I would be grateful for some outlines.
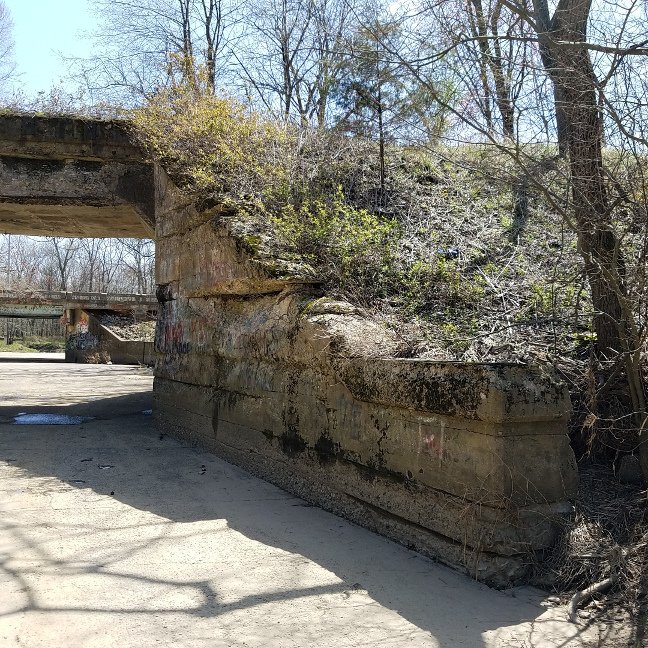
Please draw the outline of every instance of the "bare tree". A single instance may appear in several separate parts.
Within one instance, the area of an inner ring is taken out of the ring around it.
[[[13,22],[9,11],[5,3],[0,0],[0,90],[5,83],[15,75],[16,68],[14,58]]]
[[[123,255],[121,261],[124,267],[127,268],[131,276],[131,285],[137,286],[135,292],[140,293],[152,293],[155,285],[154,268],[155,253],[153,242],[147,239],[119,239],[119,244],[123,250]]]
[[[197,74],[205,75],[208,89],[213,91],[228,62],[230,40],[235,39],[234,29],[237,23],[236,3],[225,0],[98,0],[92,3],[92,9],[100,19],[100,28],[94,37],[96,53],[90,58],[74,60],[77,77],[96,94],[109,98],[139,100],[157,88],[166,85],[180,73],[181,81],[197,83]]]
[[[462,85],[475,103],[483,102],[477,114],[462,105],[445,104],[456,120],[458,137],[479,142],[508,157],[515,169],[514,174],[543,196],[574,232],[590,290],[596,339],[593,369],[598,381],[592,410],[604,417],[612,400],[624,409],[615,413],[616,421],[634,421],[634,432],[646,424],[646,395],[640,358],[648,336],[645,315],[645,264],[648,229],[644,175],[646,149],[646,85],[641,74],[646,68],[645,6],[632,2],[627,5],[595,5],[589,0],[558,0],[551,12],[548,0],[492,0],[489,4],[468,0],[473,22],[458,19],[439,29],[440,4],[430,2],[425,9],[398,16],[407,26],[411,44],[404,50],[383,42],[389,56],[424,84],[421,68],[470,59],[476,62],[470,84]],[[566,175],[555,174],[553,182],[547,182],[547,174],[564,157]],[[436,44],[434,53],[422,56],[416,51],[421,42]],[[540,96],[541,89],[553,100],[549,111]],[[443,104],[443,97],[430,86],[431,95]],[[648,452],[643,467],[648,478]],[[607,141],[613,148],[606,154],[604,145]],[[502,25],[516,25],[514,30],[502,29]]]
[[[120,239],[103,239],[102,244],[99,250],[98,269],[99,269],[97,281],[98,289],[102,292],[109,292],[113,290],[113,287],[117,282],[120,272],[124,269],[123,256],[124,254]],[[133,289],[127,287],[124,292],[129,292]]]
[[[306,100],[300,107],[302,114],[306,113],[308,123],[313,123],[321,129],[330,124],[329,114],[332,106],[332,97],[345,71],[348,58],[348,51],[347,47],[349,36],[354,30],[355,23],[353,10],[355,4],[346,0],[321,0],[313,4],[311,30],[308,47],[311,66],[300,82],[306,90]]]
[[[204,36],[203,43],[202,60],[204,60],[209,87],[213,91],[217,85],[218,69],[218,57],[225,48],[231,29],[238,21],[234,10],[226,5],[222,0],[201,0],[198,10],[200,14],[199,22]]]
[[[0,238],[0,257],[2,261],[0,265],[5,286],[20,290],[28,290],[36,286],[40,278],[40,269],[42,262],[42,257],[29,237],[6,234]]]
[[[322,128],[330,124],[329,113],[333,103],[333,95],[348,56],[347,48],[349,36],[353,31],[355,2],[348,0],[261,0],[256,4],[249,3],[244,13],[246,30],[243,42],[247,46],[235,55],[243,82],[250,90],[246,93],[252,102],[262,105],[278,118],[286,122],[293,121],[303,126],[312,125]]]
[[[99,268],[101,257],[101,251],[104,246],[104,239],[92,238],[79,239],[79,247],[78,252],[81,257],[80,262],[80,281],[88,291],[92,292],[97,290]]]
[[[79,239],[47,237],[45,239],[47,247],[52,255],[54,262],[54,266],[58,273],[58,289],[65,291],[69,289],[70,271],[75,258],[75,254],[79,246]]]
[[[560,0],[551,16],[546,0],[533,0],[533,17],[540,45],[544,52],[543,61],[556,89],[557,111],[564,120],[564,134],[569,162],[574,224],[590,287],[595,312],[594,323],[597,339],[597,350],[602,359],[616,361],[612,373],[624,372],[628,391],[637,425],[643,425],[646,418],[646,393],[640,361],[642,339],[641,328],[634,305],[628,298],[626,267],[626,250],[615,222],[614,206],[610,200],[610,175],[603,160],[603,146],[605,126],[600,97],[604,91],[595,71],[587,41],[592,8],[591,0]],[[644,450],[642,462],[648,478],[648,451]],[[624,55],[616,43],[612,51],[616,57]]]
[[[1,235],[0,240],[0,270],[5,285],[20,290],[78,290],[94,292],[152,293],[154,288],[155,249],[153,241],[133,239],[104,239],[45,238],[13,235]]]
[[[300,118],[305,121],[304,98],[301,93],[301,86],[305,73],[305,68],[310,65],[307,53],[307,38],[313,18],[313,3],[309,0],[262,0],[256,5],[247,5],[245,13],[245,21],[248,34],[246,38],[251,45],[250,52],[235,55],[244,77],[265,107],[285,121],[289,121],[293,109],[297,107]]]

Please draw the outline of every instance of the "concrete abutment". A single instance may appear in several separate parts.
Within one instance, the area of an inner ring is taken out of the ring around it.
[[[577,485],[577,469],[566,431],[571,405],[566,387],[541,369],[516,365],[485,365],[407,360],[391,358],[396,344],[387,331],[348,304],[322,298],[315,284],[297,277],[279,276],[234,235],[217,210],[198,212],[158,167],[156,171],[159,317],[156,338],[158,357],[154,390],[156,420],[162,430],[196,443],[310,501],[404,543],[490,584],[504,585],[525,579],[534,555],[552,545],[561,522],[570,512]]]

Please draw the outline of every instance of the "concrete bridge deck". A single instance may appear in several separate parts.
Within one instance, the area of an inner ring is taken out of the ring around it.
[[[0,379],[0,646],[97,648],[171,646],[183,648],[360,647],[526,648],[624,645],[609,627],[602,638],[596,628],[585,631],[566,622],[564,607],[550,607],[535,590],[494,591],[400,546],[319,509],[214,457],[159,434],[143,411],[150,409],[152,376],[147,370],[103,365],[39,365],[3,364]],[[12,425],[17,413],[56,413],[96,417],[80,425]]]
[[[31,318],[45,318],[61,316],[63,310],[83,309],[90,310],[157,310],[158,304],[155,295],[147,294],[104,293],[73,291],[20,291],[8,289],[0,289],[0,317]]]
[[[0,115],[0,232],[19,234],[98,237],[153,237],[155,222],[153,198],[153,168],[133,142],[125,122],[33,115]]]

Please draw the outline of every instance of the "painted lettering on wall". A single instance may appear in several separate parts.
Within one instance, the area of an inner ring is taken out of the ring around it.
[[[208,320],[203,316],[195,313],[190,308],[179,306],[177,300],[164,304],[156,329],[155,344],[156,351],[168,354],[187,354],[193,351],[199,351],[207,348],[210,337]]]
[[[89,318],[86,312],[81,312],[78,320],[76,324],[76,332],[80,334],[83,333],[87,333],[89,330]]]

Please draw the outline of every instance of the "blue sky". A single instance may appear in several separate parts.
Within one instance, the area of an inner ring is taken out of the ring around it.
[[[83,33],[93,29],[96,23],[89,10],[90,4],[87,0],[3,0],[11,13],[14,25],[15,57],[20,76],[14,87],[22,89],[28,97],[34,97],[38,91],[48,91],[54,86],[65,85],[62,81],[67,72],[67,67],[60,56],[83,56],[88,54],[90,49],[90,41],[82,37]]]

